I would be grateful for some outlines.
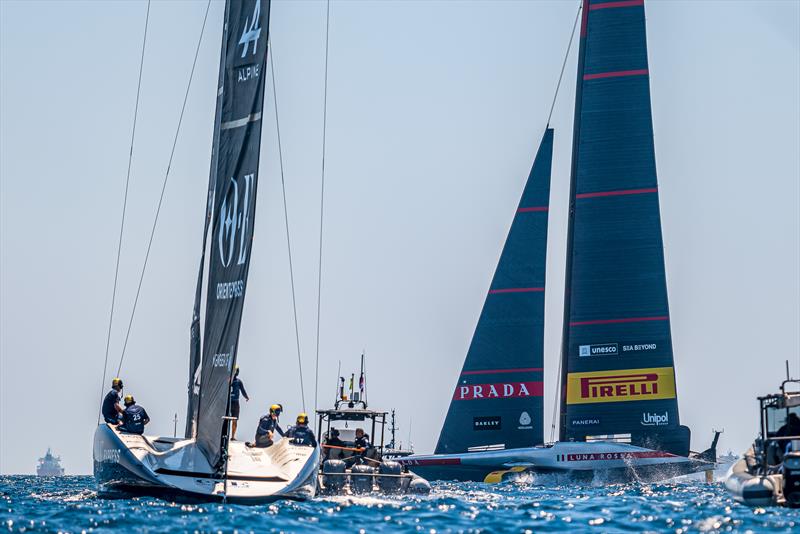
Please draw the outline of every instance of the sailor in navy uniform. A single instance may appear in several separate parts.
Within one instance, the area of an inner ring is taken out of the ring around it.
[[[301,445],[306,445],[316,447],[317,443],[314,433],[308,426],[308,417],[306,413],[302,413],[297,416],[296,425],[289,428],[284,437],[291,439],[292,444]]]
[[[124,401],[126,407],[122,414],[122,425],[118,426],[120,431],[139,435],[143,434],[145,426],[150,420],[148,415],[144,408],[136,404],[133,395],[126,395]]]

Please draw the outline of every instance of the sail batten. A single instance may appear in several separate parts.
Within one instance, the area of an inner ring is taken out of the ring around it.
[[[499,260],[437,444],[436,453],[441,454],[533,446],[543,441],[543,338],[546,241],[553,139],[553,129],[547,129],[541,142]]]
[[[584,1],[576,95],[567,256],[564,326],[562,353],[562,407],[561,440],[583,440],[592,435],[630,434],[632,442],[681,454],[688,454],[688,429],[680,426],[677,405],[652,123],[644,9],[644,1]]]
[[[222,456],[224,417],[229,411],[229,389],[236,361],[239,334],[251,255],[257,191],[261,128],[267,53],[270,1],[266,0],[226,1],[226,14],[217,115],[215,126],[215,156],[212,160],[213,190],[210,194],[211,220],[209,243],[209,268],[206,290],[206,308],[197,413],[196,433],[197,443],[211,466],[219,467]]]

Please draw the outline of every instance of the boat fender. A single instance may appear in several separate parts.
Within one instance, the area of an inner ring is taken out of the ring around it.
[[[344,487],[347,481],[344,475],[346,470],[346,465],[343,460],[334,459],[324,460],[323,467],[323,472],[322,483],[326,491],[339,491]]]
[[[378,477],[378,484],[381,491],[388,493],[395,493],[401,491],[401,479],[402,467],[398,462],[386,460],[379,465],[378,470],[379,474],[384,475],[392,475]]]
[[[431,486],[429,482],[425,479],[416,475],[414,475],[408,487],[408,492],[418,494],[428,494],[431,490]]]
[[[353,493],[368,493],[372,491],[373,487],[373,480],[374,468],[367,465],[354,465],[351,469],[350,485]]]

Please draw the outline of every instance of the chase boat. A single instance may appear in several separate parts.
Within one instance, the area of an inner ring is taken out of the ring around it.
[[[319,492],[323,495],[345,495],[374,493],[393,494],[427,494],[432,489],[428,481],[411,471],[397,460],[410,452],[394,448],[394,435],[390,447],[384,447],[386,419],[388,412],[375,411],[368,408],[365,393],[365,381],[362,355],[362,369],[359,391],[354,391],[353,384],[354,377],[351,377],[349,397],[344,390],[344,377],[339,378],[338,396],[333,409],[317,410],[317,435],[322,438],[322,460],[319,467]],[[369,437],[380,437],[365,449],[359,448],[356,439],[356,428],[370,432]],[[336,445],[330,444],[333,436],[339,437]]]
[[[800,385],[800,380],[787,380],[781,384],[780,393],[759,397],[760,411],[760,427],[758,436],[751,447],[744,453],[743,457],[732,465],[725,480],[725,487],[736,500],[750,506],[762,506],[783,505],[796,508],[800,506],[800,429],[789,424],[791,416],[800,417],[800,391],[785,391],[788,384]]]

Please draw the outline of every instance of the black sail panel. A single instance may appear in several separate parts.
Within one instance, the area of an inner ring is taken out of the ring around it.
[[[564,360],[561,440],[582,440],[589,436],[630,434],[633,443],[684,453],[688,452],[688,431],[680,426],[676,396],[652,124],[644,9],[643,0],[617,1],[585,0],[583,6],[573,156],[562,356]]]
[[[541,142],[503,249],[436,447],[436,454],[534,446],[543,441],[543,355],[545,266],[550,183],[553,142],[553,129],[547,129]]]
[[[197,443],[213,467],[220,464],[224,419],[228,409],[229,387],[235,363],[251,253],[255,215],[262,114],[266,66],[270,4],[268,0],[242,0],[229,2],[227,6],[224,70],[219,131],[218,155],[216,160],[214,198],[209,253],[209,269],[197,431]]]
[[[226,33],[223,30],[217,93],[211,163],[209,177],[200,262],[190,328],[190,348],[189,369],[187,393],[188,398],[185,431],[185,438],[195,437],[200,396],[200,385],[202,356],[201,333],[201,304],[209,227],[212,219],[214,202],[214,195],[219,144],[220,122],[222,107],[222,90],[224,81]],[[225,16],[227,20],[227,5]]]

